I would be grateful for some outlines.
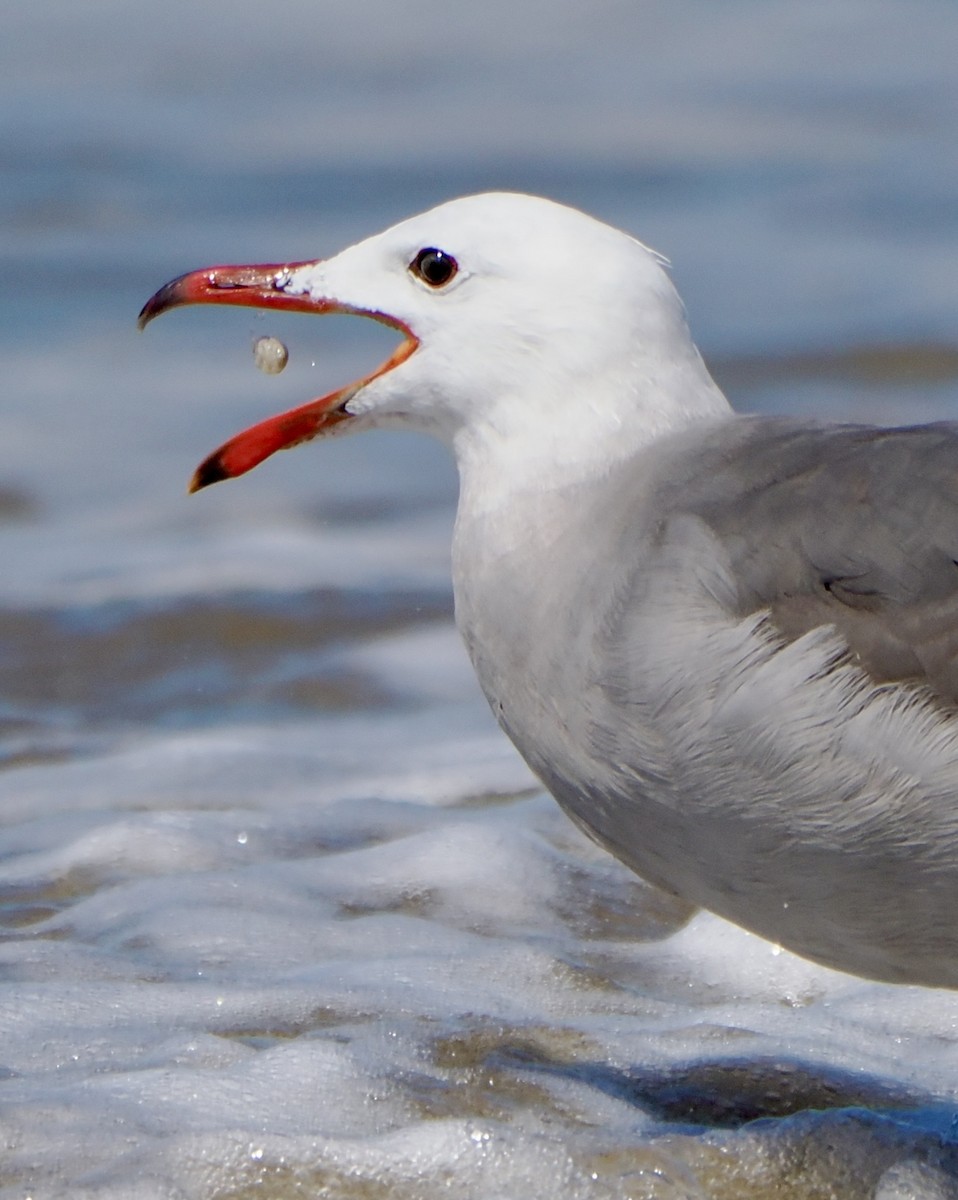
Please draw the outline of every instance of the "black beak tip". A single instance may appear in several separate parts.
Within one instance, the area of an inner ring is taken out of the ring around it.
[[[232,477],[223,465],[217,452],[205,460],[196,470],[190,482],[188,490],[191,495],[204,488]]]
[[[185,275],[176,278],[167,283],[151,296],[139,313],[137,321],[138,329],[142,331],[154,318],[172,308],[181,306],[190,302],[185,282],[189,277]]]

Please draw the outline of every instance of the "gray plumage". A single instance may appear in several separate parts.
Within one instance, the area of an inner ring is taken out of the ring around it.
[[[825,964],[890,981],[958,987],[958,802],[958,672],[958,429],[947,425],[895,430],[812,425],[750,416],[724,420],[666,437],[619,465],[600,487],[550,492],[548,508],[527,511],[522,570],[533,590],[517,597],[513,556],[496,557],[481,593],[460,617],[482,681],[507,731],[570,814],[640,875]],[[534,583],[540,579],[564,580],[558,603]],[[483,647],[499,642],[493,667]],[[486,571],[473,563],[472,586]]]
[[[677,472],[663,487],[658,500],[664,509],[698,515],[718,538],[728,556],[741,616],[768,607],[779,634],[791,638],[825,623],[837,628],[875,682],[908,680],[929,685],[942,701],[958,701],[958,428],[948,424],[890,429],[855,426],[823,428],[757,419],[742,419],[716,442],[690,455],[684,480]]]

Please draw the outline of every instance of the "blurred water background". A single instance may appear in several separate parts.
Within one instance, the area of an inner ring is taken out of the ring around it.
[[[958,8],[949,0],[616,0],[509,3],[169,0],[162,4],[40,0],[4,5],[0,60],[0,346],[0,1199],[324,1197],[563,1200],[958,1196],[958,996],[870,984],[814,967],[648,889],[580,836],[536,785],[487,714],[452,628],[447,556],[456,480],[442,449],[412,437],[370,436],[280,454],[246,479],[188,498],[184,487],[198,459],[243,425],[365,373],[392,349],[392,334],[367,322],[188,308],[136,334],[137,309],[164,280],[198,265],[317,257],[451,196],[495,187],[545,193],[622,226],[668,255],[703,352],[739,407],[892,422],[958,418]],[[263,332],[286,340],[292,364],[275,379],[254,371],[249,343]]]

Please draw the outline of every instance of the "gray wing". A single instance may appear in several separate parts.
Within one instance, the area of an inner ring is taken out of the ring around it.
[[[958,425],[941,424],[893,429],[853,426],[803,426],[761,418],[742,418],[707,447],[683,456],[661,499],[667,512],[695,515],[710,528],[725,550],[736,588],[736,607],[742,616],[765,608],[787,639],[828,623],[836,627],[875,681],[910,680],[926,683],[945,700],[958,703]]]

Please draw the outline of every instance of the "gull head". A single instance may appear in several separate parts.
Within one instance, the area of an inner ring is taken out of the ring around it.
[[[683,309],[658,255],[633,238],[574,209],[540,198],[519,194],[491,193],[457,199],[407,220],[328,259],[293,263],[210,267],[175,278],[154,295],[139,314],[141,327],[165,310],[185,304],[210,303],[366,316],[394,329],[403,337],[395,352],[372,373],[342,388],[266,420],[230,439],[199,466],[190,490],[244,473],[274,452],[314,437],[380,427],[414,428],[437,435],[462,455],[471,445],[506,440],[517,447],[563,442],[577,447],[592,429],[621,430],[637,415],[644,423],[673,420],[669,407],[685,403],[664,385],[690,364],[708,379],[689,337]]]

